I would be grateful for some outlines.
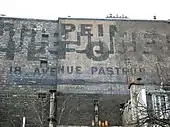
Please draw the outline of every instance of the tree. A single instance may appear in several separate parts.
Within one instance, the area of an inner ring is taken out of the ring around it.
[[[170,95],[169,93],[160,89],[160,90],[153,91],[148,93],[146,93],[145,89],[141,87],[140,89],[133,91],[133,94],[131,94],[131,99],[123,106],[125,107],[124,110],[123,114],[124,118],[124,125],[126,126],[145,127],[149,126],[150,127],[154,126],[155,127],[169,127],[170,125],[170,98],[168,101],[168,96],[170,97]]]

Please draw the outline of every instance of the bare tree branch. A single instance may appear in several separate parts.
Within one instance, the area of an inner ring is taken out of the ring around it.
[[[60,124],[61,120],[61,118],[66,107],[66,105],[65,105],[68,100],[71,96],[72,95],[68,96],[65,100],[62,105],[62,107],[59,118],[58,122],[58,126]]]

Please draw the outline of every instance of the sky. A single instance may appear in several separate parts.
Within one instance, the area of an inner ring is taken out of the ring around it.
[[[153,19],[153,16],[156,15],[157,19],[161,20],[165,20],[170,19],[170,0],[0,0],[1,5],[0,10],[0,14],[4,14],[8,17],[30,18],[46,19],[57,20],[59,16],[60,17],[66,17],[70,16],[74,18],[104,18],[109,14],[117,15],[117,14],[121,16],[123,14],[127,16],[128,18],[133,19]]]

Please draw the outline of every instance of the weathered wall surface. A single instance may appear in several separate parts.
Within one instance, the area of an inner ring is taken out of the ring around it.
[[[65,124],[72,125],[90,125],[91,121],[93,118],[93,99],[99,98],[102,120],[108,120],[112,125],[120,125],[120,118],[114,115],[119,113],[119,104],[128,98],[127,82],[129,78],[134,76],[143,78],[145,82],[149,83],[158,82],[161,80],[168,80],[170,56],[170,24],[163,21],[136,21],[130,20],[126,21],[118,20],[79,19],[62,18],[57,21],[26,19],[19,19],[2,17],[0,20],[0,84],[3,86],[10,86],[8,87],[2,87],[0,96],[1,104],[1,111],[4,115],[8,113],[12,120],[16,120],[22,117],[23,109],[19,113],[20,108],[26,108],[27,115],[29,120],[29,124],[35,124],[31,126],[41,126],[42,124],[38,117],[41,113],[42,108],[36,97],[39,90],[47,91],[57,86],[57,91],[60,91],[65,94],[58,97],[57,116],[57,120],[61,125]],[[5,117],[1,117],[6,124],[13,125],[9,118]],[[46,108],[47,112],[44,116],[48,116],[48,105]],[[11,107],[15,107],[15,111],[10,111]],[[32,118],[35,114],[36,109],[37,113],[32,122]],[[23,103],[28,103],[27,108]],[[27,98],[24,92],[28,92]],[[33,99],[36,103],[30,103]],[[71,112],[69,118],[67,112]],[[5,99],[10,95],[9,100]],[[27,99],[28,98],[32,99],[31,101]],[[62,114],[61,111],[65,108]],[[19,95],[21,91],[21,96]],[[20,123],[15,124],[20,125]]]
[[[100,107],[100,120],[108,120],[110,124],[120,125],[120,118],[114,115],[119,113],[119,103],[125,100],[125,97],[128,97],[126,88],[122,80],[123,85],[116,84],[112,84],[112,80],[106,81],[104,76],[101,80],[102,70],[99,75],[94,76],[90,74],[91,68],[84,66],[91,61],[84,59],[86,56],[80,56],[74,60],[75,53],[69,52],[73,54],[71,58],[68,52],[69,48],[66,49],[67,45],[63,40],[60,40],[60,29],[57,21],[36,20],[30,19],[0,18],[0,65],[1,69],[0,78],[1,89],[0,100],[1,101],[0,108],[0,125],[9,126],[20,126],[22,122],[20,119],[25,115],[27,119],[27,126],[37,127],[38,126],[47,125],[48,123],[47,119],[49,114],[49,102],[47,96],[43,102],[40,98],[39,99],[37,94],[42,91],[48,92],[49,89],[56,88],[55,86],[58,85],[57,90],[65,93],[57,97],[57,120],[59,125],[90,125],[93,118],[93,100],[97,98],[99,99]],[[118,94],[123,94],[121,99],[117,100]],[[101,95],[99,93],[113,94],[116,96],[108,95]],[[77,93],[75,94],[64,94],[66,93]],[[72,63],[73,60],[75,64]],[[96,68],[94,67],[94,72]],[[114,119],[114,122],[111,120]],[[79,61],[79,63],[75,63]]]
[[[50,64],[50,65],[55,67],[56,63],[56,53],[53,52],[57,39],[58,35],[57,34],[57,21],[36,20],[30,19],[26,19],[4,18],[0,18],[0,51],[1,75],[1,80],[3,80],[1,84],[3,84],[3,82],[8,85],[21,84],[21,85],[32,84],[48,84],[48,85],[57,83],[56,82],[56,73],[53,71],[42,70],[44,64]],[[43,73],[47,72],[47,73],[43,75]]]
[[[5,18],[1,18],[0,23],[0,36],[1,46],[0,44],[1,57],[0,61],[1,65],[1,84],[15,85],[13,84],[28,85],[36,84],[43,85],[54,85],[58,84],[58,89],[66,92],[75,93],[79,92],[88,93],[127,93],[125,85],[130,77],[135,76],[140,76],[147,82],[159,82],[163,73],[162,70],[169,68],[169,58],[170,54],[169,49],[170,49],[169,36],[170,26],[167,22],[155,21],[123,21],[119,20],[67,19],[59,19],[59,21],[32,20],[26,19]],[[62,84],[68,84],[66,85],[60,85]]]
[[[169,39],[170,29],[170,25],[165,21],[145,21],[137,20],[139,21],[127,20],[114,20],[72,19],[59,19],[59,26],[60,38],[61,42],[65,44],[67,53],[62,53],[61,63],[71,65],[76,68],[77,65],[82,71],[80,74],[79,70],[76,76],[82,79],[90,81],[94,81],[98,83],[108,83],[121,84],[126,83],[127,79],[134,76],[138,77],[142,77],[147,83],[155,82],[159,82],[161,77],[160,76],[164,67],[167,70],[163,72],[169,73],[169,69],[170,47]],[[74,79],[75,76],[76,75],[71,75]],[[64,77],[70,76],[65,74]]]
[[[128,99],[128,96],[117,94],[112,95],[94,94],[65,94],[62,93],[57,95],[57,104],[56,108],[57,110],[56,115],[57,125],[74,126],[83,126],[81,125],[87,126],[91,126],[91,123],[94,118],[94,102],[93,104],[94,99],[98,99],[99,101],[99,120],[103,121],[107,120],[109,123],[109,125],[121,125],[121,121],[119,108],[119,104],[123,102]],[[48,126],[49,110],[49,96],[47,95],[44,99],[40,98],[38,98],[39,89],[30,87],[30,88],[26,87],[20,88],[16,87],[10,88],[2,88],[0,87],[1,92],[0,95],[0,126],[4,127],[9,127],[14,126],[18,127],[21,126],[22,122],[22,117],[25,116],[26,118],[26,126],[29,127],[37,127]]]

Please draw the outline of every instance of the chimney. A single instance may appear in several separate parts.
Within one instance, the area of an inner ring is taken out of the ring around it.
[[[142,78],[137,78],[136,80],[133,78],[131,78],[130,83],[128,87],[128,89],[130,89],[132,85],[138,86],[143,85],[145,84],[141,83]]]
[[[56,112],[55,109],[56,101],[55,103],[56,97],[55,99],[56,95],[56,92],[58,91],[54,90],[49,90],[50,94],[50,106],[49,117],[48,122],[49,120],[49,127],[55,127],[55,123],[56,121],[54,113]]]

